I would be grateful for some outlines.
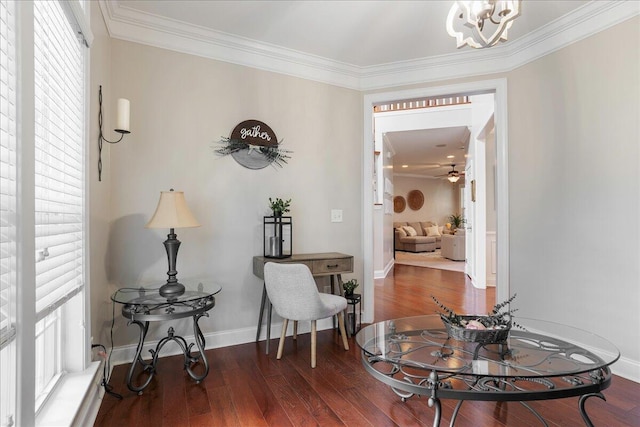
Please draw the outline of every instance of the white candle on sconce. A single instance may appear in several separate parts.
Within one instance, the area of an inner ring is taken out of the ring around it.
[[[117,112],[116,131],[123,133],[130,133],[130,103],[128,99],[120,98],[117,102]]]

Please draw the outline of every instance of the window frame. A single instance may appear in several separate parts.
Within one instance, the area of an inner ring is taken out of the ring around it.
[[[16,357],[15,415],[12,420],[17,425],[41,425],[36,408],[35,383],[35,345],[36,322],[35,299],[35,149],[34,26],[34,1],[16,1],[17,29],[17,114],[18,118],[17,177],[18,182],[17,208],[16,335],[14,341]],[[88,184],[90,135],[90,52],[86,47],[83,56],[84,87],[82,93],[85,103],[84,107],[82,176],[83,196],[83,214],[82,225],[84,232],[83,246],[84,268],[84,289],[62,305],[61,316],[70,320],[62,322],[60,345],[66,348],[60,361],[62,366],[59,384],[51,387],[40,405],[40,411],[59,405],[60,401],[55,398],[61,395],[67,383],[64,379],[67,374],[88,372],[91,361],[90,298],[89,250],[90,246],[89,223],[89,188]],[[93,39],[90,29],[90,2],[83,7],[78,0],[59,0],[74,30],[83,29],[84,43],[87,48]],[[66,406],[58,410],[66,412]],[[64,414],[73,418],[74,414]]]
[[[18,103],[18,52],[19,48],[17,44],[19,28],[16,3],[2,0],[7,6],[6,17],[11,16],[10,26],[3,26],[4,30],[12,28],[5,46],[9,47],[11,42],[14,49],[7,50],[6,57],[10,59],[6,71],[8,85],[6,106],[13,105],[15,117],[7,113],[6,124],[12,123],[5,132],[10,138],[11,134],[10,128],[14,128],[15,140],[8,139],[5,153],[16,162],[11,166],[11,160],[6,162],[8,168],[12,169],[9,175],[16,182],[15,186],[10,184],[10,180],[4,185],[11,185],[6,190],[5,196],[9,202],[9,210],[4,214],[8,216],[8,223],[4,227],[9,234],[15,237],[6,242],[8,251],[4,256],[7,269],[3,268],[0,272],[8,282],[7,294],[8,298],[5,307],[7,315],[4,327],[0,324],[0,387],[0,425],[10,425],[15,418],[17,376],[14,367],[17,362],[16,351],[16,287],[18,247],[17,242],[18,201],[17,186],[18,160],[17,156],[18,144]],[[13,209],[13,215],[9,214]]]

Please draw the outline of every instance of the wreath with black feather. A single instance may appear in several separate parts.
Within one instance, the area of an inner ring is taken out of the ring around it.
[[[225,137],[221,137],[219,143],[224,145],[214,151],[219,155],[224,156],[245,150],[250,154],[257,151],[259,153],[271,164],[282,168],[292,156],[288,155],[293,151],[281,148],[280,147],[281,141],[276,145],[254,145],[244,141]]]

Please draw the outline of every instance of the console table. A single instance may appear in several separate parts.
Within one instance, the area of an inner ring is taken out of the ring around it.
[[[331,289],[331,293],[335,295],[335,285],[337,281],[339,294],[342,295],[342,273],[353,273],[353,256],[340,253],[330,252],[332,253],[323,253],[295,254],[287,258],[272,258],[261,256],[255,256],[253,259],[253,274],[264,281],[264,265],[268,262],[305,264],[310,270],[313,276],[317,277],[324,276],[330,276]],[[267,295],[266,288],[263,281],[262,296],[256,336],[256,342],[259,341],[265,307],[268,306],[267,314],[266,345],[266,353],[269,354],[270,331],[271,327],[272,307]]]
[[[449,425],[453,426],[464,400],[497,401],[516,401],[525,406],[543,425],[547,425],[543,417],[525,402],[579,396],[579,411],[586,426],[594,426],[583,407],[587,399],[594,396],[605,399],[601,391],[609,387],[612,378],[609,366],[621,356],[616,347],[604,338],[579,329],[560,324],[532,319],[516,318],[527,330],[511,329],[508,339],[500,343],[483,344],[458,341],[449,337],[439,315],[428,315],[384,321],[367,326],[356,335],[356,341],[362,351],[362,363],[369,374],[386,384],[404,401],[415,395],[428,395],[428,405],[435,408],[434,426],[439,426],[441,417],[440,399],[458,400]]]
[[[155,374],[159,353],[163,346],[170,341],[177,342],[184,354],[184,368],[190,377],[199,383],[208,375],[209,367],[204,351],[205,345],[205,339],[198,325],[198,320],[204,316],[208,316],[208,311],[215,306],[215,295],[221,291],[221,286],[214,283],[192,279],[181,279],[180,281],[186,288],[184,293],[176,297],[168,298],[164,297],[159,294],[160,285],[148,287],[132,288],[122,288],[115,292],[111,298],[114,303],[122,304],[122,315],[129,320],[128,325],[135,324],[140,328],[140,334],[136,352],[127,376],[127,385],[130,390],[140,394],[149,384]],[[195,344],[198,350],[197,354],[192,353],[193,342],[189,346],[184,338],[175,334],[174,327],[169,327],[167,336],[157,343],[155,350],[149,349],[153,359],[149,362],[142,359],[141,355],[150,322],[170,321],[192,316]],[[133,375],[138,362],[149,375],[141,385],[133,385]],[[190,367],[199,361],[204,365],[204,372],[200,374],[195,373]]]

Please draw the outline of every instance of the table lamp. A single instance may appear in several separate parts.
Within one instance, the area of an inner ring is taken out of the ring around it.
[[[173,229],[178,228],[198,227],[200,225],[191,212],[187,205],[182,191],[175,191],[172,189],[169,191],[162,191],[160,197],[156,210],[150,221],[146,224],[145,228],[169,228],[170,231],[164,243],[168,259],[168,276],[167,283],[160,288],[160,295],[167,298],[175,298],[183,294],[185,290],[184,284],[178,283],[176,265],[177,254],[181,243],[176,237],[177,237]]]

